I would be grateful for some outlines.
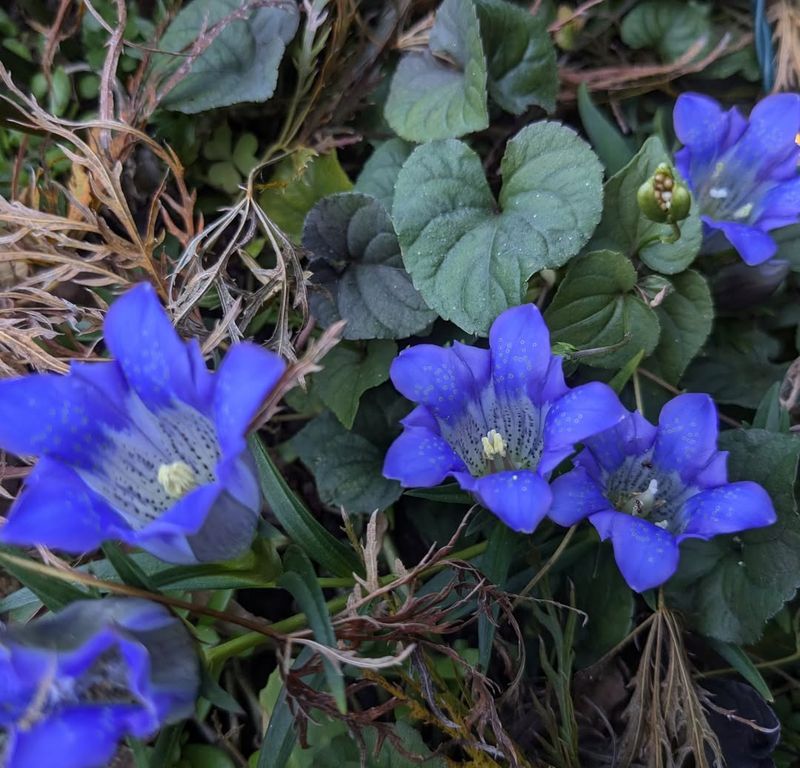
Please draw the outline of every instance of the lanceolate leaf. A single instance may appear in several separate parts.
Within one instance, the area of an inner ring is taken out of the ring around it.
[[[659,324],[655,313],[634,291],[636,272],[629,260],[621,254],[613,251],[598,251],[581,256],[573,261],[545,315],[555,342],[565,342],[583,350],[614,347],[612,351],[584,358],[583,363],[617,369],[641,349],[650,354],[656,346],[659,336]]]
[[[401,338],[419,333],[435,320],[436,314],[426,306],[403,266],[399,243],[388,214],[381,203],[368,195],[351,192],[329,196],[318,202],[306,218],[303,233],[303,245],[310,253],[309,267],[313,274],[312,283],[314,290],[310,298],[312,311],[325,327],[340,319],[347,320],[343,336],[350,339]]]
[[[503,186],[496,202],[484,175],[480,159],[467,145],[455,140],[429,143],[416,149],[403,166],[396,185],[393,218],[407,268],[428,306],[469,332],[486,333],[491,323],[504,309],[522,303],[530,276],[543,268],[562,266],[587,240],[599,218],[602,200],[600,163],[587,145],[571,130],[556,123],[545,122],[527,126],[508,143],[501,167]]]
[[[488,88],[490,98],[503,109],[514,114],[522,114],[529,106],[538,105],[550,112],[554,109],[558,80],[555,50],[542,15],[534,15],[525,8],[503,0],[477,0],[476,5],[480,26],[480,31],[488,63]]]
[[[263,102],[272,96],[277,82],[278,70],[286,46],[293,38],[299,22],[297,3],[287,0],[270,6],[254,8],[250,15],[229,22],[214,40],[194,61],[189,72],[162,100],[161,105],[184,113],[194,113],[248,101]],[[188,53],[200,34],[248,4],[237,0],[194,0],[181,10],[169,26],[160,41],[159,46],[162,50],[177,53]],[[186,61],[183,56],[160,55],[154,58],[153,70],[162,84]]]
[[[444,0],[437,13],[429,38],[429,51],[408,53],[402,58],[393,77],[385,109],[385,116],[391,127],[401,137],[414,142],[456,137],[486,128],[488,124],[486,89],[487,70],[480,35],[478,20],[472,0]]]

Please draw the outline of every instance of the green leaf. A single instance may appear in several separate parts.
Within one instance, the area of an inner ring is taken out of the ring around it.
[[[290,445],[314,476],[320,498],[328,506],[345,508],[348,512],[356,514],[368,514],[377,509],[385,509],[401,496],[401,488],[398,482],[383,477],[382,472],[384,453],[362,436],[346,430],[331,413],[325,412],[311,421],[290,441]]]
[[[350,339],[402,338],[418,334],[432,324],[437,315],[425,305],[404,268],[399,244],[388,214],[381,203],[373,197],[355,192],[346,192],[326,197],[319,201],[306,217],[303,231],[302,246],[311,253],[309,267],[314,274],[312,285],[317,288],[310,296],[311,310],[325,327],[340,319],[345,319],[344,337]]]
[[[515,533],[502,522],[497,521],[494,525],[488,540],[488,545],[485,553],[481,559],[481,571],[490,583],[503,586],[508,577],[514,550]],[[491,618],[485,613],[481,613],[478,618],[479,662],[479,669],[487,671],[490,662],[499,610],[498,606],[493,606]]]
[[[68,582],[52,578],[8,559],[4,555],[8,554],[29,561],[27,557],[9,548],[3,547],[0,550],[0,563],[5,571],[15,578],[32,592],[41,602],[48,609],[55,612],[65,607],[72,602],[92,598],[96,594]],[[30,560],[32,565],[36,565],[35,561]]]
[[[470,494],[462,490],[457,483],[450,483],[428,489],[425,488],[408,490],[403,493],[408,496],[446,504],[455,504],[471,506],[474,502]]]
[[[585,554],[574,564],[569,576],[575,587],[576,608],[585,612],[588,618],[584,626],[578,629],[575,645],[576,663],[579,668],[590,666],[625,638],[631,629],[635,603],[633,593],[621,576],[610,546],[600,544],[591,552]]]
[[[392,138],[379,145],[364,165],[356,181],[354,190],[374,197],[381,202],[387,211],[391,210],[394,197],[394,190],[398,174],[403,164],[414,149],[414,145],[399,138]]]
[[[661,329],[658,345],[652,355],[651,366],[669,383],[677,385],[687,366],[700,350],[711,332],[714,314],[710,290],[704,278],[697,271],[689,270],[669,279],[672,289],[655,309]]]
[[[709,638],[708,641],[711,648],[730,664],[733,668],[737,670],[748,683],[768,702],[773,702],[774,698],[769,687],[758,669],[743,649],[736,645]]]
[[[291,593],[307,619],[316,641],[322,645],[332,649],[337,649],[336,638],[323,594],[311,563],[303,551],[294,545],[290,545],[284,556],[284,572],[278,582]],[[347,708],[344,680],[341,670],[328,657],[322,656],[323,666],[328,686],[336,702],[340,712],[345,713]]]
[[[189,114],[245,102],[263,102],[271,97],[277,84],[278,70],[286,46],[294,37],[299,21],[297,5],[291,1],[255,9],[246,18],[230,21],[214,40],[192,63],[189,71],[161,102],[161,106]],[[159,43],[160,49],[175,53],[188,52],[201,34],[245,5],[239,0],[193,0],[182,9],[168,27]],[[163,85],[185,61],[185,57],[162,54],[154,57],[150,72]]]
[[[729,403],[756,410],[765,392],[776,382],[781,382],[789,364],[772,362],[772,358],[779,356],[781,344],[776,338],[756,329],[743,329],[726,339],[714,339],[704,348],[704,354],[694,360],[684,375],[683,384],[686,389],[710,393],[718,403]]]
[[[269,716],[269,721],[262,745],[258,753],[256,768],[284,768],[291,758],[297,739],[294,716],[285,685],[280,685],[278,694],[272,707],[264,706]],[[304,648],[292,665],[292,671],[296,673],[305,667],[314,655],[310,648]],[[269,683],[259,696],[262,707],[266,704],[265,700],[276,687],[273,682],[281,683],[276,669],[270,676]],[[323,681],[323,673],[315,673],[304,677],[303,682],[314,690],[319,690]]]
[[[490,98],[507,112],[518,115],[533,105],[537,105],[549,112],[554,111],[558,82],[555,50],[542,15],[534,15],[527,10],[504,0],[476,0],[481,37],[486,54],[488,69],[488,90]]]
[[[259,203],[271,220],[296,242],[300,241],[304,219],[308,212],[318,200],[333,193],[347,191],[352,188],[352,184],[340,164],[335,151],[321,155],[310,155],[310,151],[299,151],[277,164],[269,186],[260,196]]]
[[[236,768],[236,763],[221,749],[212,745],[202,744],[188,744],[181,749],[181,760],[178,764],[177,768]]]
[[[646,0],[634,7],[624,18],[621,28],[621,36],[625,44],[635,49],[643,48],[657,51],[661,59],[667,63],[677,60],[702,38],[706,37],[706,43],[698,54],[698,58],[712,47],[711,36],[710,5],[682,0]]]
[[[581,83],[578,88],[577,95],[577,102],[580,119],[593,147],[609,175],[615,174],[630,162],[635,153],[630,141],[625,138],[611,121],[593,103],[585,83]]]
[[[678,573],[668,584],[667,598],[669,603],[683,612],[694,629],[720,641],[739,644],[752,643],[760,637],[765,623],[794,595],[800,583],[800,523],[796,501],[800,441],[795,437],[756,429],[726,431],[720,437],[720,448],[729,451],[728,465],[730,481],[748,480],[760,483],[770,494],[778,516],[777,524],[733,535],[719,536],[707,542],[690,540],[681,544],[681,561]]]
[[[384,114],[390,126],[400,137],[412,141],[424,141],[456,137],[486,128],[489,124],[486,91],[487,72],[476,11],[472,0],[444,0],[437,12],[429,38],[428,50],[409,53],[402,57],[392,79]]]
[[[341,343],[325,356],[323,362],[324,368],[314,376],[314,387],[316,393],[347,429],[352,427],[358,409],[359,401],[364,392],[388,380],[389,374],[389,366],[397,354],[397,347],[394,342],[386,340],[375,340],[358,347]]]
[[[775,382],[766,392],[759,405],[752,423],[753,428],[785,433],[790,431],[791,423],[790,413],[781,405],[780,395],[782,387],[782,382]]]
[[[579,349],[595,349],[623,344],[612,351],[585,357],[582,361],[589,365],[612,368],[620,367],[641,349],[650,354],[657,346],[659,335],[659,324],[655,312],[633,291],[636,283],[636,272],[630,261],[622,254],[610,251],[598,251],[581,256],[573,260],[545,315],[554,342],[565,342]]]
[[[314,517],[290,489],[272,461],[263,444],[257,436],[252,436],[249,441],[258,471],[261,490],[271,511],[278,520],[289,538],[304,550],[308,556],[337,576],[350,577],[354,572],[363,573],[363,566],[353,551],[330,534]]]
[[[103,552],[111,565],[124,583],[134,587],[154,592],[158,591],[149,577],[137,564],[133,558],[126,554],[118,544],[112,541],[107,541],[102,546]]]
[[[638,255],[648,267],[664,274],[674,274],[685,270],[695,258],[702,243],[702,225],[694,202],[689,217],[680,223],[681,236],[675,243],[664,243],[659,241],[671,235],[672,230],[669,225],[651,221],[642,214],[637,203],[637,193],[639,186],[653,174],[660,163],[671,161],[659,137],[650,137],[631,161],[605,184],[603,213],[601,221],[591,240],[590,248],[598,250],[604,249],[617,250],[631,257]]]
[[[587,144],[570,129],[552,121],[528,125],[508,142],[501,166],[503,184],[497,204],[485,178],[480,158],[467,145],[455,140],[428,143],[416,149],[402,168],[396,184],[393,217],[407,269],[427,304],[443,318],[451,320],[467,332],[486,333],[493,320],[507,308],[523,302],[530,276],[541,269],[561,266],[583,247],[599,219],[602,195],[600,163]]]

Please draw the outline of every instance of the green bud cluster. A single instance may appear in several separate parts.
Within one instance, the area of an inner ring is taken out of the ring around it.
[[[662,163],[656,169],[653,175],[639,187],[637,194],[637,201],[640,209],[645,216],[653,221],[661,223],[675,223],[684,219],[688,216],[691,204],[691,195],[687,187],[675,177],[673,170],[666,163]]]

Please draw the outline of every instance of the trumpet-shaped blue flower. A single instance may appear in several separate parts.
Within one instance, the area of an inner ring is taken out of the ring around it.
[[[104,326],[106,344],[115,361],[73,364],[68,375],[40,374],[0,382],[0,447],[17,454],[42,456],[0,532],[0,541],[22,545],[40,544],[73,553],[89,552],[105,540],[116,539],[138,546],[169,562],[186,563],[222,560],[242,555],[253,539],[261,503],[257,478],[245,439],[247,426],[285,369],[280,357],[246,342],[232,347],[215,375],[206,369],[197,341],[181,342],[149,283],[138,285],[115,302],[108,312]]]
[[[531,533],[550,509],[551,493],[547,480],[551,471],[573,452],[575,444],[621,420],[626,412],[611,389],[597,381],[572,389],[565,385],[561,358],[551,355],[549,332],[536,306],[526,304],[503,312],[493,324],[489,335],[490,351],[456,343],[450,348],[422,344],[402,351],[391,365],[391,378],[398,391],[418,405],[403,422],[405,429],[386,453],[384,476],[398,480],[405,487],[433,487],[450,475],[513,530]]]
[[[162,606],[138,599],[106,599],[73,602],[59,613],[0,631],[0,743],[0,762],[8,768],[39,768],[52,765],[61,768],[101,768],[108,765],[120,741],[128,735],[144,739],[154,734],[161,725],[192,716],[200,681],[200,668],[193,642],[183,624]]]
[[[660,585],[672,576],[679,562],[679,543],[688,538],[705,539],[772,524],[777,519],[770,498],[762,486],[752,482],[727,483],[726,452],[717,451],[717,411],[711,398],[703,394],[683,394],[668,402],[661,411],[658,427],[654,427],[636,411],[612,428],[585,441],[585,449],[575,458],[575,469],[557,478],[552,485],[554,499],[550,517],[563,525],[570,525],[587,516],[603,540],[611,538],[617,563],[628,584],[638,592]]]
[[[674,130],[684,146],[676,155],[676,164],[697,200],[703,221],[709,231],[721,233],[749,265],[757,265],[771,258],[778,247],[768,231],[800,221],[800,177],[797,172],[800,153],[796,140],[800,126],[800,95],[787,93],[768,96],[757,104],[747,120],[734,108],[726,112],[710,97],[687,92],[678,98],[674,112]]]

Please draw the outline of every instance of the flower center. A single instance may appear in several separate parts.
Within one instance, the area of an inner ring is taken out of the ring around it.
[[[497,457],[506,458],[507,444],[501,434],[492,428],[481,440],[484,454],[487,459],[491,461]]]
[[[644,491],[630,493],[628,500],[622,503],[622,508],[625,512],[634,516],[647,516],[658,506],[663,505],[663,501],[657,503],[658,481],[656,478],[652,478]]]
[[[157,478],[159,483],[170,497],[177,499],[182,497],[188,492],[197,486],[197,479],[194,471],[189,465],[182,461],[178,461],[168,464],[161,464],[158,469]]]

